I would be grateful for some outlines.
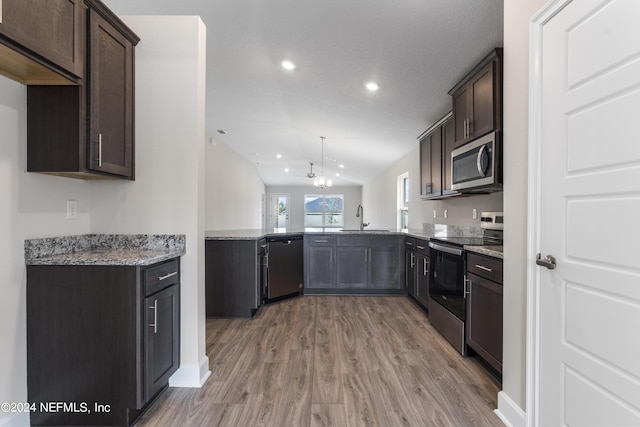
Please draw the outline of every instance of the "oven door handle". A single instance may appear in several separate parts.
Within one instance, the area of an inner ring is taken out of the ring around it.
[[[454,248],[447,246],[446,246],[431,242],[429,242],[429,247],[436,250],[450,254],[460,256],[464,253],[462,249]]]

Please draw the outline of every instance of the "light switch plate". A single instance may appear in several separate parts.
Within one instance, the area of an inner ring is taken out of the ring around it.
[[[437,212],[435,209],[433,212],[433,218],[437,218]]]
[[[473,219],[477,219],[477,209],[474,208],[472,211],[472,217]]]
[[[0,0],[0,25],[2,22],[2,0]]]
[[[77,219],[77,201],[75,200],[67,200],[66,203],[67,210],[66,211],[66,219]]]
[[[448,211],[446,208],[444,211],[444,218],[448,218]]]

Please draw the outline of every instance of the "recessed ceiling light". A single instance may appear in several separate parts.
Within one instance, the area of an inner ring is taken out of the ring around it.
[[[286,173],[287,173],[291,170],[289,168],[285,168],[284,171]]]
[[[287,70],[292,70],[296,68],[296,65],[290,61],[286,60],[281,63],[282,67],[286,69]]]
[[[276,157],[277,158],[279,159],[283,157],[282,156],[281,154],[277,154]]]
[[[339,167],[340,168],[344,168],[344,164],[340,164]]]
[[[377,83],[373,82],[369,82],[364,86],[370,91],[376,91],[379,89],[379,85]]]
[[[335,176],[338,177],[341,175],[338,173],[336,173]]]

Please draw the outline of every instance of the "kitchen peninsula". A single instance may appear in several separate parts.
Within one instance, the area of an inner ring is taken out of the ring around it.
[[[268,284],[268,258],[264,252],[267,238],[273,236],[303,236],[304,284],[301,293],[307,295],[331,294],[352,295],[374,294],[383,295],[404,295],[408,293],[406,280],[405,239],[410,238],[428,241],[434,237],[482,235],[483,231],[476,227],[425,224],[423,230],[344,230],[332,228],[223,230],[205,232],[206,257],[205,278],[205,292],[207,304],[207,317],[252,317],[264,301],[265,289]],[[465,246],[465,249],[502,259],[502,246]]]

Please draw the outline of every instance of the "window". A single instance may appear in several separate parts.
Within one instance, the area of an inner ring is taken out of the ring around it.
[[[304,227],[343,227],[344,223],[344,210],[343,195],[329,195],[309,194],[304,197],[305,201],[304,212]]]
[[[401,229],[408,229],[409,199],[409,176],[408,172],[406,172],[399,176],[398,177],[398,227]]]

